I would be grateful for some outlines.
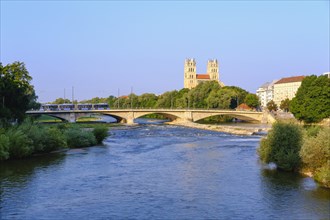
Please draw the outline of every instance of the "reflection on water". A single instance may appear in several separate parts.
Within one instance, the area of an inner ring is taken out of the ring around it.
[[[235,136],[217,132],[162,125],[141,125],[122,128],[112,128],[110,137],[105,141],[105,145],[82,149],[75,149],[59,154],[1,163],[0,184],[0,217],[6,219],[169,219],[329,219],[329,212],[330,191],[319,187],[312,179],[289,173],[284,173],[266,169],[258,161],[256,150],[260,137]]]

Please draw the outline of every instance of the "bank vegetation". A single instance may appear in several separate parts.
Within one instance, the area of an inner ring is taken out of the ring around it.
[[[305,127],[298,124],[279,122],[281,123],[275,123],[267,136],[262,139],[258,151],[261,160],[266,163],[275,163],[278,170],[298,172],[308,175],[312,177],[323,186],[330,188],[330,127],[310,126]]]
[[[23,123],[5,128],[0,128],[0,160],[17,159],[32,156],[38,154],[42,154],[69,148],[79,148],[92,146],[98,144],[102,144],[103,140],[108,136],[108,128],[102,125],[98,125],[91,129],[82,128],[78,125],[74,124],[62,124],[52,125],[38,124],[34,123],[30,120],[23,121]]]

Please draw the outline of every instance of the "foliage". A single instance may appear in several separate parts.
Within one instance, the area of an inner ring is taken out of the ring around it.
[[[330,117],[330,79],[323,75],[318,77],[314,75],[305,77],[294,98],[292,99],[290,107],[290,112],[292,112],[297,119],[303,121],[307,123],[320,122],[322,119]]]
[[[317,136],[319,132],[322,128],[321,126],[307,126],[305,130],[308,137],[315,137]]]
[[[72,102],[68,99],[58,98],[53,102],[51,103],[54,104],[59,104],[70,103]]]
[[[9,158],[9,147],[10,141],[9,143],[9,138],[3,134],[0,134],[0,161],[3,160],[5,160]]]
[[[81,128],[76,125],[66,124],[60,124],[55,126],[51,125],[44,125],[36,124],[31,120],[26,120],[21,124],[6,129],[0,129],[0,160],[13,159],[26,157],[38,153],[45,153],[64,148],[68,146],[73,147],[86,147],[94,145],[98,142],[102,144],[102,140],[107,136],[107,127],[105,126],[96,125],[94,130]]]
[[[291,102],[287,97],[286,99],[281,101],[280,105],[280,109],[286,112],[288,112],[290,107],[290,102]]]
[[[272,162],[276,164],[278,168],[284,170],[289,171],[298,170],[300,163],[300,159],[299,152],[301,147],[302,139],[302,133],[301,129],[298,125],[282,123],[275,123],[270,131],[266,137],[262,139],[258,151],[260,158],[263,162],[268,163]]]
[[[302,145],[301,149],[300,154],[304,167],[313,172],[317,171],[319,169],[324,166],[329,162],[330,162],[330,128],[326,128],[320,129],[316,136],[312,135],[305,135],[303,144]],[[329,172],[330,172],[330,167],[328,168]]]
[[[272,100],[268,102],[266,106],[269,111],[277,111],[278,107],[276,104],[273,100]]]
[[[328,188],[330,188],[330,161],[328,160],[326,164],[325,164],[315,172],[314,179],[318,182],[322,184],[324,186]]]
[[[95,137],[92,132],[89,132],[85,130],[80,129],[77,127],[72,127],[65,131],[65,135],[67,140],[67,143],[68,147],[72,148],[76,148],[92,146],[96,144],[97,143]]]
[[[2,123],[6,123],[6,121],[10,120],[12,121],[17,119],[20,123],[25,117],[25,112],[31,108],[37,109],[41,106],[36,103],[37,96],[35,94],[34,87],[30,83],[32,79],[23,62],[14,62],[3,67],[0,62],[0,112]]]
[[[131,94],[128,96],[123,96],[119,97],[109,96],[106,100],[108,103],[110,108],[180,108],[178,109],[187,108],[210,108],[235,109],[239,104],[239,102],[243,102],[249,93],[241,88],[232,86],[220,87],[219,83],[215,81],[202,82],[201,84],[190,90],[186,88],[179,90],[168,91],[158,96],[151,93],[145,93],[139,96],[135,94]],[[96,100],[103,103],[105,99],[96,97],[91,100],[84,100],[83,102],[92,102]],[[254,97],[256,95],[250,94]]]
[[[247,94],[244,100],[244,104],[245,102],[249,107],[254,108],[258,108],[256,107],[260,106],[260,102],[258,96],[255,94]]]
[[[93,133],[95,137],[97,144],[101,144],[103,141],[108,135],[108,128],[105,126],[100,125],[98,126],[93,129]]]
[[[33,143],[33,142],[23,131],[18,128],[11,128],[6,134],[9,139],[10,144],[9,147],[9,157],[12,158],[21,158],[26,157],[32,154],[34,150]]]

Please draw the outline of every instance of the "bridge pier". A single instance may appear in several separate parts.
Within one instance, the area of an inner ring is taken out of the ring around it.
[[[70,113],[69,118],[68,122],[69,121],[71,123],[75,123],[76,121],[76,114],[74,113]]]
[[[126,118],[126,122],[129,126],[130,125],[134,124],[134,118],[135,120],[134,113],[135,112],[131,111],[129,112],[128,113]]]
[[[185,112],[184,113],[184,119],[183,117],[184,120],[189,122],[193,122],[193,116],[192,111],[187,111]]]

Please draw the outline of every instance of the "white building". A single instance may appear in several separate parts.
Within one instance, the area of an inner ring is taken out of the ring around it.
[[[302,82],[305,76],[295,76],[293,77],[283,78],[278,81],[274,84],[274,101],[277,106],[280,106],[282,100],[284,100],[288,98],[290,100],[295,97],[296,93]]]
[[[330,78],[330,72],[326,72],[322,74],[326,76],[329,78]]]
[[[268,102],[272,100],[273,100],[274,96],[274,84],[278,81],[276,80],[271,81],[273,82],[268,82],[262,85],[256,92],[256,94],[259,98],[262,107],[266,107]]]

